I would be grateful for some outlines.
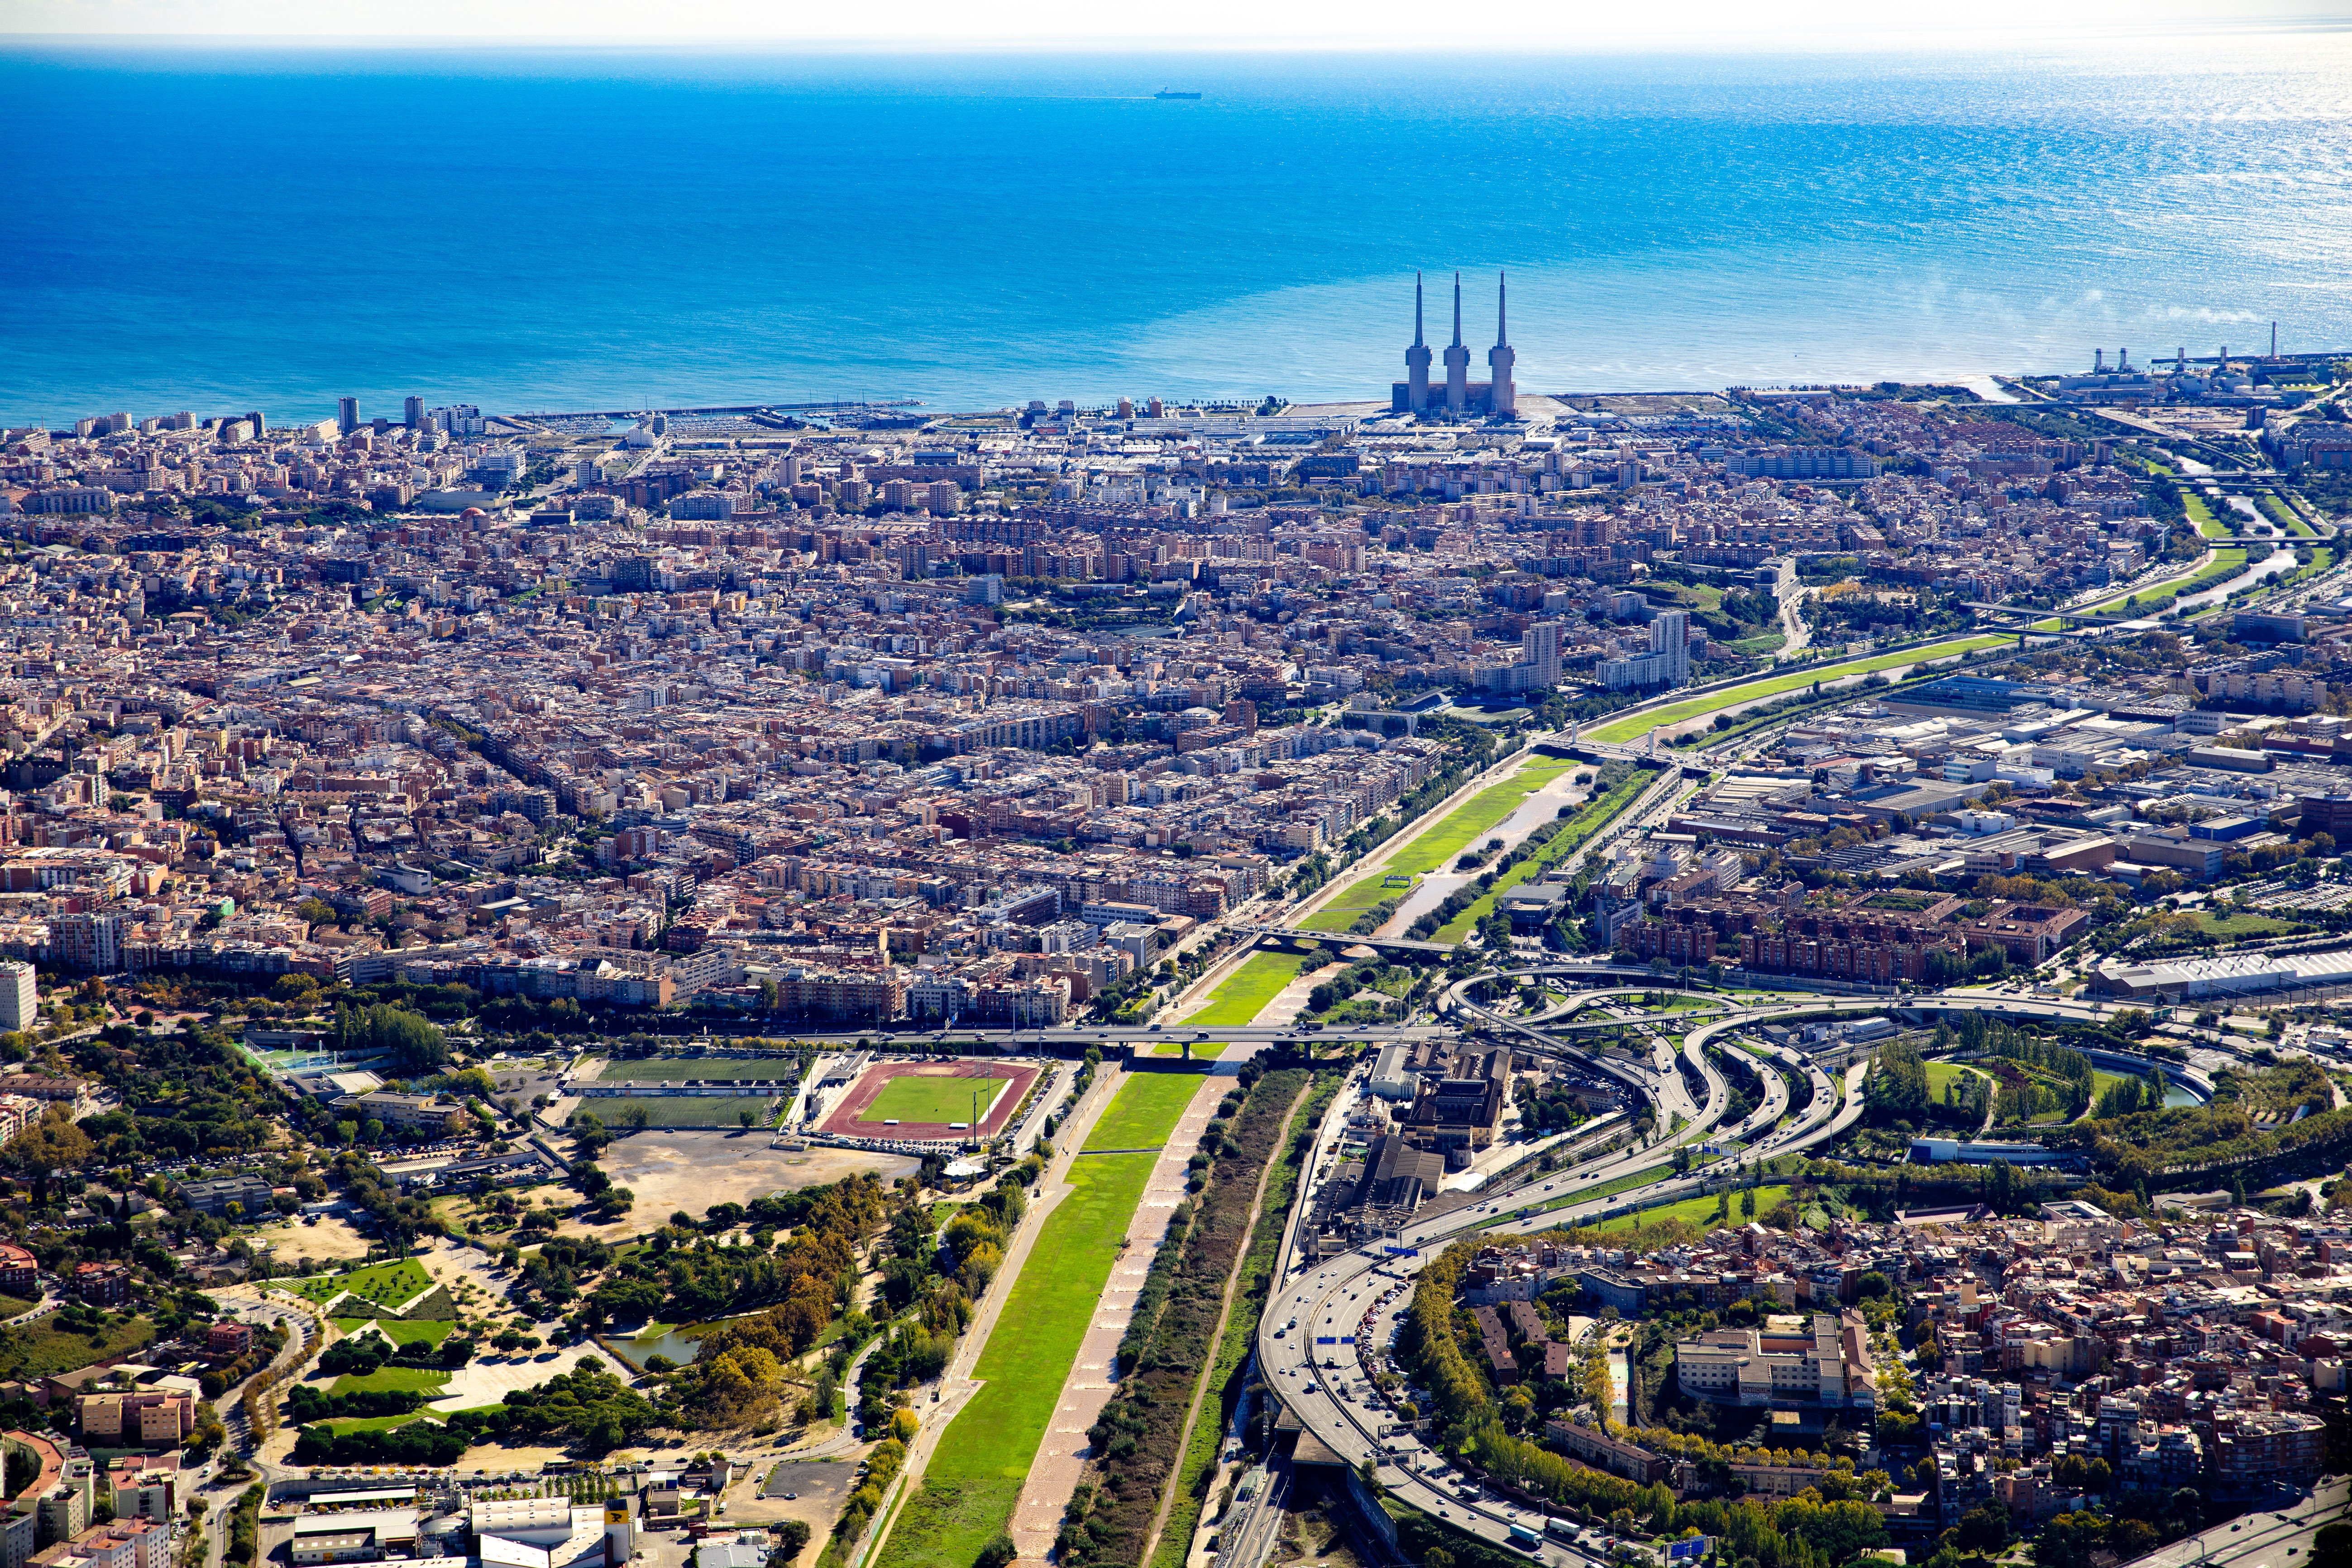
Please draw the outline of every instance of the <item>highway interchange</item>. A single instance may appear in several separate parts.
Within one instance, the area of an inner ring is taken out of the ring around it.
[[[1260,1376],[1312,1436],[1352,1466],[1371,1459],[1391,1495],[1454,1526],[1561,1568],[1579,1568],[1599,1560],[1588,1547],[1544,1535],[1546,1519],[1486,1491],[1401,1426],[1369,1373],[1386,1360],[1420,1268],[1454,1242],[1474,1235],[1522,1236],[1583,1224],[1724,1188],[1759,1163],[1827,1143],[1860,1119],[1863,1063],[1847,1069],[1843,1091],[1804,1053],[1770,1045],[1726,1045],[1724,1060],[1748,1064],[1764,1085],[1759,1105],[1735,1126],[1717,1131],[1731,1101],[1727,1082],[1704,1052],[1707,1044],[1776,1020],[1837,1013],[1876,1016],[1896,1006],[2092,1023],[2106,1011],[2103,1005],[1964,990],[1901,999],[1801,996],[1711,1014],[1629,1012],[1623,993],[1581,993],[1526,1019],[1511,1018],[1473,998],[1484,989],[1525,979],[1590,980],[1591,966],[1558,964],[1457,983],[1450,994],[1458,1019],[1507,1039],[1512,1048],[1609,1074],[1640,1096],[1653,1111],[1657,1131],[1633,1147],[1571,1152],[1571,1163],[1339,1256],[1309,1264],[1298,1233],[1317,1187],[1335,1171],[1349,1113],[1368,1089],[1369,1065],[1359,1068],[1322,1123],[1276,1276],[1281,1282],[1258,1327]],[[1600,1026],[1648,1036],[1645,1065],[1593,1055],[1548,1031],[1596,1003],[1609,1013]],[[1698,1150],[1717,1142],[1745,1146],[1640,1186],[1579,1202],[1577,1195],[1656,1166],[1682,1144]],[[1223,1568],[1257,1568],[1254,1560],[1225,1556]],[[1678,1059],[1664,1036],[1685,1029]],[[1803,1085],[1802,1109],[1790,1116],[1796,1084]],[[1264,1532],[1242,1530],[1244,1542]]]

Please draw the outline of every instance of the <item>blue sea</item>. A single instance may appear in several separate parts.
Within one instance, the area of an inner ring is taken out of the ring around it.
[[[2147,355],[2267,346],[2352,348],[2352,34],[2248,32],[1998,56],[885,56],[856,53],[47,46],[0,47],[0,144],[9,151],[0,271],[0,421],[262,407],[272,419],[329,416],[339,395],[395,415],[401,396],[546,411],[906,396],[942,409],[1066,397],[1381,397],[1402,371],[1416,268],[1431,279],[1431,336],[1443,344],[1452,273],[1466,279],[1466,337],[1482,374],[1497,272],[1507,268],[1521,388],[1554,392],[1966,375],[2089,364],[2095,346]]]

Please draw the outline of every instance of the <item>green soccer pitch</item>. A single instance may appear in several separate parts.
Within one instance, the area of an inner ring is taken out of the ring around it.
[[[978,1105],[978,1119],[985,1117],[995,1097],[1013,1081],[1007,1079],[923,1076],[908,1074],[893,1077],[858,1114],[859,1122],[875,1123],[894,1120],[901,1122],[940,1124],[975,1121],[974,1105]]]

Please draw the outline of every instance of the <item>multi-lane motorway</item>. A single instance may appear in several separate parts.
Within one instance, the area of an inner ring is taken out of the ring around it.
[[[1543,1031],[1596,998],[1590,992],[1528,1019],[1513,1019],[1472,1000],[1476,980],[1454,988],[1463,1019],[1509,1037],[1513,1047],[1586,1066],[1612,1065],[1647,1098],[1663,1134],[1633,1148],[1608,1150],[1544,1174],[1349,1253],[1303,1267],[1298,1231],[1314,1187],[1331,1174],[1349,1108],[1365,1092],[1369,1068],[1359,1068],[1321,1128],[1280,1264],[1280,1284],[1258,1329],[1260,1375],[1316,1438],[1353,1466],[1370,1460],[1393,1496],[1454,1526],[1562,1568],[1583,1568],[1591,1559],[1578,1543],[1543,1537],[1545,1519],[1486,1492],[1405,1428],[1370,1375],[1386,1358],[1420,1268],[1452,1243],[1474,1235],[1520,1236],[1570,1226],[1722,1188],[1761,1161],[1820,1145],[1848,1130],[1862,1115],[1861,1063],[1848,1069],[1843,1088],[1804,1053],[1764,1045],[1748,1048],[1764,1089],[1761,1103],[1736,1126],[1717,1131],[1728,1102],[1727,1086],[1704,1048],[1721,1037],[1784,1016],[1884,1013],[1887,999],[1801,997],[1710,1015],[1634,1014],[1606,1020],[1627,1030],[1686,1028],[1677,1064],[1669,1041],[1652,1039],[1645,1068],[1592,1056]],[[2095,1004],[1964,991],[1912,997],[1895,1005],[2090,1021],[2105,1010]],[[1720,1139],[1732,1152],[1627,1191],[1579,1198],[1622,1177],[1653,1169],[1674,1144],[1700,1148]],[[1223,1568],[1257,1568],[1243,1549],[1256,1536],[1244,1528],[1232,1533]],[[1537,976],[1590,977],[1580,966],[1550,966],[1485,981],[1507,984]],[[1705,1104],[1692,1102],[1692,1077],[1705,1085]]]

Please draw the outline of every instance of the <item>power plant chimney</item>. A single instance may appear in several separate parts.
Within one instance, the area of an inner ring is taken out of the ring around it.
[[[1490,413],[1507,417],[1516,416],[1516,395],[1514,381],[1515,351],[1509,344],[1507,321],[1507,275],[1498,272],[1497,341],[1488,355],[1490,369]]]
[[[1469,352],[1462,340],[1462,310],[1460,277],[1457,270],[1454,290],[1454,340],[1444,356],[1446,372],[1446,405],[1449,413],[1458,415],[1465,411],[1467,405],[1467,369]]]
[[[1411,412],[1419,415],[1426,412],[1429,400],[1429,372],[1433,356],[1424,341],[1423,306],[1423,282],[1421,273],[1417,271],[1415,289],[1415,336],[1404,357],[1408,372],[1408,405]]]

